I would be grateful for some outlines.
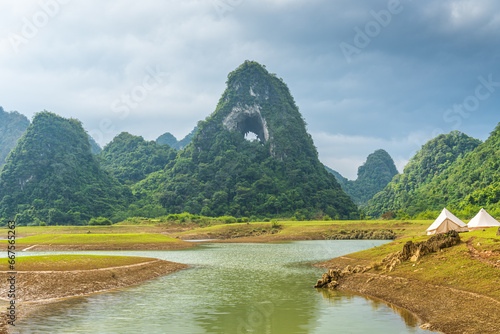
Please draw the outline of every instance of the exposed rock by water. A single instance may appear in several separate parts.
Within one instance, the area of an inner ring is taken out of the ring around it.
[[[414,243],[410,240],[404,245],[402,250],[388,255],[383,259],[381,263],[375,265],[378,267],[383,267],[384,270],[389,271],[393,271],[396,266],[405,261],[409,260],[413,262],[417,261],[423,256],[427,254],[436,252],[444,248],[451,247],[460,243],[461,240],[459,234],[455,231],[451,231],[445,234],[438,234],[433,236],[426,241]],[[335,289],[339,284],[340,279],[353,274],[359,273],[363,273],[372,269],[372,266],[364,266],[358,265],[354,267],[348,265],[343,270],[337,269],[329,269],[329,271],[323,275],[321,279],[316,282],[315,288],[324,288]]]
[[[395,239],[397,235],[391,230],[384,229],[382,230],[358,230],[342,231],[331,234],[325,236],[325,239],[330,240],[391,240]]]
[[[416,263],[423,255],[436,252],[444,248],[451,247],[458,244],[461,240],[458,232],[452,230],[447,233],[434,235],[426,241],[414,243],[412,241],[408,241],[403,247],[402,251],[390,254],[383,259],[381,263],[385,270],[392,271],[398,264],[409,260]]]

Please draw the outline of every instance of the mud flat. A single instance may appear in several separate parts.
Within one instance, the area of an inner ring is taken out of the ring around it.
[[[429,238],[425,237],[412,241],[405,240],[384,245],[374,249],[336,258],[316,265],[328,269],[317,285],[327,289],[336,289],[354,292],[379,299],[415,314],[420,320],[422,324],[421,328],[447,333],[500,333],[500,290],[498,286],[500,279],[500,271],[497,264],[499,253],[495,244],[497,239],[490,232],[474,233],[462,234],[457,243],[444,240],[447,246],[439,245],[432,249],[432,245],[424,244]],[[473,240],[477,247],[472,247]]]
[[[38,256],[27,257],[24,265],[21,261],[18,268],[27,270],[18,270],[15,276],[16,304],[17,323],[44,305],[63,299],[87,295],[109,291],[138,284],[188,267],[188,265],[151,258],[109,256],[65,255],[66,261],[57,258],[53,261],[54,256],[44,256],[42,260],[37,260]],[[8,333],[7,317],[3,311],[0,326],[0,333]],[[8,285],[3,283],[0,287],[0,296],[7,296]],[[0,271],[0,278],[4,283],[11,276],[5,271]],[[46,266],[49,270],[44,270]]]

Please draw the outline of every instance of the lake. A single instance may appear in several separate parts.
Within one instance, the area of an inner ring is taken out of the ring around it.
[[[14,332],[23,333],[247,333],[385,333],[431,333],[418,328],[416,320],[411,314],[391,307],[384,303],[348,293],[316,289],[312,287],[325,271],[310,264],[380,245],[388,241],[359,240],[354,241],[305,241],[271,244],[205,244],[193,249],[174,251],[25,252],[19,252],[19,256],[50,254],[103,254],[153,257],[188,264],[192,267],[133,287],[89,296],[70,299],[49,305],[18,324]]]

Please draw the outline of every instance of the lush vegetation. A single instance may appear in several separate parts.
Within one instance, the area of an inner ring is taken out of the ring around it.
[[[350,181],[333,171],[328,172],[318,159],[318,154],[301,115],[285,83],[256,62],[247,61],[228,75],[227,86],[214,112],[181,141],[167,133],[154,142],[122,132],[98,154],[99,147],[84,131],[79,121],[60,117],[47,111],[35,115],[32,123],[18,113],[6,113],[0,107],[0,155],[10,153],[0,175],[0,225],[15,217],[19,226],[68,225],[104,225],[138,217],[148,219],[167,217],[165,222],[203,226],[224,223],[266,221],[286,217],[290,220],[339,219],[358,219],[362,216],[353,200],[371,217],[434,219],[445,205],[461,218],[471,218],[483,205],[493,216],[500,217],[500,183],[500,124],[485,143],[459,132],[441,135],[425,144],[399,175],[389,154],[383,150],[375,151],[358,170],[358,180]],[[251,132],[257,135],[256,140],[247,140],[246,135]]]
[[[153,173],[133,188],[140,199],[139,206],[158,203],[170,213],[186,212],[208,216],[218,216],[229,215],[239,217],[260,216],[297,216],[307,218],[319,217],[325,215],[335,218],[359,218],[356,206],[341,189],[333,175],[329,174],[320,163],[310,135],[306,132],[305,123],[286,85],[282,80],[268,73],[265,68],[254,62],[247,61],[228,76],[227,87],[214,113],[204,121],[198,124],[198,129],[191,143],[181,152],[176,160],[170,162],[164,171]],[[242,115],[234,115],[233,110],[258,109],[260,116],[244,119]],[[244,135],[248,132],[268,132],[268,137],[252,141],[245,140]],[[230,132],[225,124],[232,117],[237,118],[238,129]]]
[[[35,116],[32,123],[9,156],[0,177],[0,216],[3,223],[8,219],[16,218],[18,225],[38,225],[43,222],[49,225],[68,224],[78,225],[85,224],[92,217],[113,217],[116,212],[124,211],[126,205],[133,199],[129,189],[121,185],[101,168],[91,152],[88,136],[79,121],[72,119],[65,119],[49,112],[41,112]]]
[[[387,212],[393,212],[402,217],[408,216],[423,215],[427,212],[434,214],[446,206],[452,209],[466,210],[459,215],[465,215],[469,218],[479,210],[479,206],[491,206],[499,201],[500,197],[499,182],[499,152],[500,132],[498,127],[488,140],[483,144],[478,140],[456,131],[446,135],[441,135],[429,141],[422,148],[410,161],[405,168],[403,174],[398,175],[387,186],[383,191],[374,196],[367,206],[367,211],[369,215],[379,216]]]
[[[5,110],[0,106],[0,172],[5,164],[5,160],[10,152],[16,145],[17,142],[22,135],[26,130],[30,123],[28,119],[24,116],[15,111],[10,113],[3,111]]]
[[[96,141],[89,135],[88,136],[89,142],[91,146],[91,152],[94,154],[99,154],[102,150],[102,149]]]
[[[141,137],[124,132],[114,138],[103,150],[99,155],[102,157],[101,166],[123,184],[133,184],[144,179],[147,175],[157,171],[163,170],[168,163],[176,158],[178,152],[165,145],[159,145],[153,141],[147,142]]]
[[[166,133],[160,136],[156,139],[157,144],[162,145],[167,145],[171,147],[173,147],[178,141],[176,137],[174,136],[169,132]]]
[[[356,180],[352,181],[345,178],[337,172],[327,168],[337,179],[343,189],[357,205],[364,205],[376,194],[384,189],[387,185],[398,172],[396,168],[393,160],[389,154],[384,150],[380,149],[369,155],[365,163],[359,167]]]

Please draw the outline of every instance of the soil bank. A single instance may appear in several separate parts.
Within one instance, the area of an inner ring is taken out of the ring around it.
[[[62,271],[18,271],[16,275],[16,309],[17,323],[45,304],[57,301],[64,298],[75,297],[108,291],[126,287],[144,282],[188,267],[188,265],[156,259],[149,261],[130,265],[98,269]],[[9,333],[8,328],[6,314],[1,312],[0,333]],[[0,296],[7,296],[8,285],[3,283],[0,287]],[[5,283],[9,275],[6,271],[0,271],[0,280]]]
[[[359,273],[348,276],[341,280],[337,289],[354,292],[367,296],[377,298],[386,302],[414,313],[423,323],[422,328],[429,329],[445,333],[500,333],[500,320],[498,316],[500,312],[500,302],[493,298],[474,293],[447,287],[429,284],[418,280],[404,278],[381,274],[377,274],[372,271]],[[349,265],[353,266],[360,265],[369,265],[368,261],[343,256],[315,265],[324,268],[342,269]]]

